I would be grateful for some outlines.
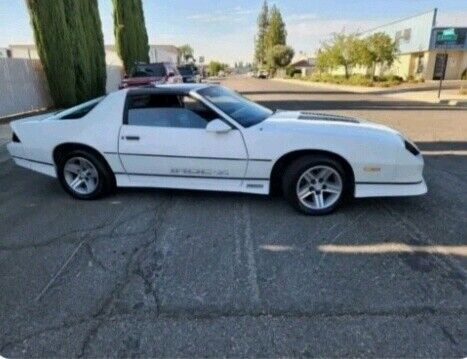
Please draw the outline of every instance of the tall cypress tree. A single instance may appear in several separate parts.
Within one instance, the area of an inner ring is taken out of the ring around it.
[[[104,37],[103,35],[97,0],[80,0],[83,6],[82,17],[82,21],[86,24],[84,33],[87,41],[88,55],[90,71],[90,87],[89,98],[93,98],[104,95],[106,92],[106,79],[107,81],[106,67]]]
[[[277,45],[286,45],[287,32],[285,28],[285,24],[282,17],[280,10],[274,5],[271,10],[266,38],[267,50],[271,49]]]
[[[258,65],[263,65],[266,60],[266,47],[267,49],[266,37],[268,29],[269,21],[269,9],[268,5],[267,0],[265,0],[263,4],[262,9],[258,17],[257,23],[258,25],[258,31],[255,42],[255,59]]]
[[[65,6],[62,1],[52,0],[26,0],[26,2],[29,12],[37,48],[44,70],[49,85],[50,93],[56,107],[65,107],[74,105],[77,102],[74,57],[74,53],[72,47],[72,40],[68,28],[65,12]]]
[[[106,77],[105,51],[101,23],[98,10],[97,0],[27,0],[37,46],[39,53],[48,80],[50,91],[56,107],[62,107],[71,106],[105,94]]]
[[[117,52],[123,63],[125,69],[128,74],[136,62],[149,62],[149,54],[148,37],[145,25],[143,6],[141,0],[112,0],[113,4],[114,26],[114,33],[116,41]]]
[[[85,21],[84,14],[84,10],[83,6],[85,1],[81,0],[63,0],[65,8],[65,16],[70,36],[73,56],[75,81],[76,99],[78,103],[83,102],[89,99],[92,90],[91,71],[91,55],[89,52],[88,38],[85,32],[88,25]],[[61,2],[60,0],[56,1]]]

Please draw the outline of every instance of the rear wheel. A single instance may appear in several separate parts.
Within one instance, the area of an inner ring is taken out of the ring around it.
[[[288,201],[297,209],[303,213],[310,215],[324,215],[333,212],[342,202],[347,187],[346,182],[346,174],[341,164],[337,161],[330,157],[324,156],[305,156],[294,161],[287,169],[283,178],[283,192]]]
[[[58,175],[60,182],[65,190],[67,192],[75,198],[85,200],[90,200],[98,198],[104,195],[110,191],[112,187],[112,182],[110,174],[104,164],[90,152],[80,150],[76,150],[64,155],[59,161],[58,166]]]

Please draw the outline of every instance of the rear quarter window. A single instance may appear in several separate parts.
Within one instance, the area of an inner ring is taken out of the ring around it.
[[[60,117],[60,120],[73,120],[80,119],[84,117],[90,113],[100,102],[100,100],[96,102],[86,106],[80,108],[74,111],[67,113],[67,114]]]

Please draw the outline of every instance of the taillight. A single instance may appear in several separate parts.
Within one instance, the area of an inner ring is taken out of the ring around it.
[[[16,134],[16,133],[13,132],[12,138],[12,142],[20,143],[21,142]]]

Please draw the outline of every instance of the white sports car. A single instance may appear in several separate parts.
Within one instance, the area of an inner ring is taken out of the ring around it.
[[[326,214],[332,212],[345,197],[412,196],[425,194],[427,189],[423,176],[424,161],[416,146],[397,132],[386,127],[343,116],[305,112],[272,111],[248,100],[225,87],[209,85],[194,84],[190,85],[166,85],[148,88],[122,90],[61,112],[32,117],[12,122],[13,137],[7,148],[17,165],[57,178],[65,190],[74,197],[80,199],[93,199],[108,193],[115,187],[148,187],[245,192],[265,195],[279,188],[294,207],[307,214]]]

